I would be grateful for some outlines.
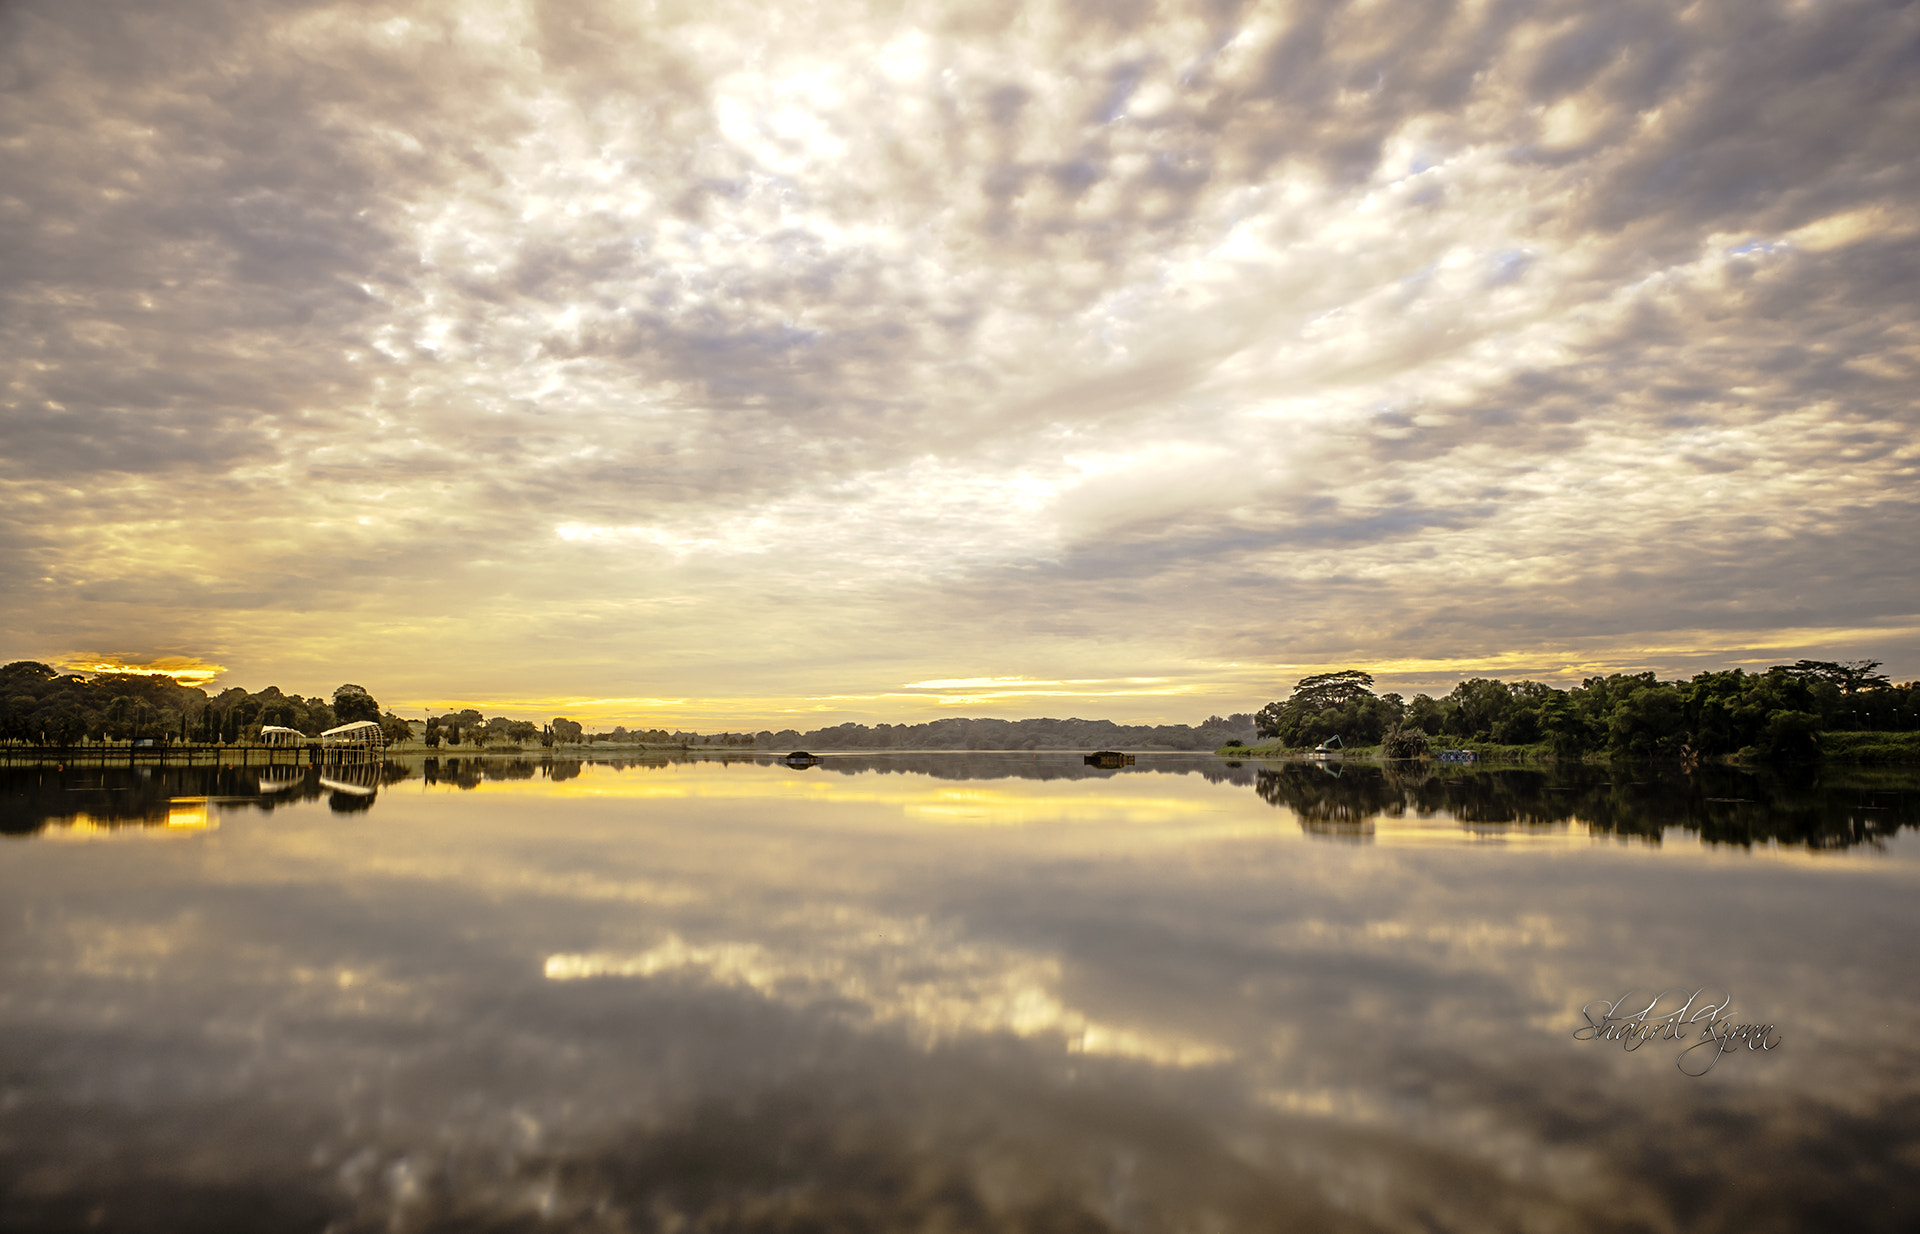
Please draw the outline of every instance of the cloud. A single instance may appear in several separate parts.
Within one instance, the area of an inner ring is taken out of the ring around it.
[[[848,4],[770,15],[763,5],[315,4],[291,9],[180,1],[160,6],[10,5],[0,71],[0,134],[16,173],[0,196],[0,416],[7,525],[0,635],[23,656],[87,645],[214,657],[243,675],[329,675],[345,659],[392,697],[473,693],[703,698],[882,694],[901,679],[1209,676],[1231,642],[1248,705],[1273,694],[1263,665],[1541,655],[1605,638],[1619,657],[1712,629],[1889,630],[1867,653],[1919,672],[1914,583],[1888,567],[1915,472],[1916,273],[1914,13],[1877,3],[1447,6],[1415,0],[1289,8],[928,5],[903,17]]]

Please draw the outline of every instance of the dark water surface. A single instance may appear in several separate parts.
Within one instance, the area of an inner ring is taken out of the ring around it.
[[[1206,757],[1145,755],[1124,771],[1094,771],[1069,754],[849,755],[803,771],[761,761],[625,765],[457,760],[336,770],[0,769],[0,1230],[535,1231],[1911,1230],[1920,1227],[1920,780],[1890,772],[1759,777],[1719,769],[1393,772],[1372,765],[1235,767]],[[1679,1068],[1684,1041],[1576,1041],[1587,1003],[1670,986],[1730,991],[1732,1022],[1773,1024],[1774,1050],[1729,1052],[1698,1078]]]

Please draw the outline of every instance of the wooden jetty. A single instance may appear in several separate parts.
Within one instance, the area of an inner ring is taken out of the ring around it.
[[[0,745],[0,762],[55,762],[93,766],[156,764],[163,766],[230,766],[237,768],[294,764],[316,768],[354,765],[380,756],[384,747],[349,745],[302,735],[297,744],[290,741],[237,741],[229,745],[220,741],[115,741],[106,744],[87,741],[73,745]]]

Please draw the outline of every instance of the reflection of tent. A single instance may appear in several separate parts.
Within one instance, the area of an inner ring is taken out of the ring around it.
[[[373,796],[377,790],[382,766],[375,761],[325,767],[319,776],[319,785],[326,789],[355,796]]]
[[[270,746],[297,746],[305,742],[305,735],[292,728],[268,725],[261,728],[259,736],[262,744]]]
[[[287,766],[271,766],[261,769],[258,779],[259,790],[263,793],[270,794],[279,792],[299,786],[305,780],[305,768],[300,766],[291,765]]]
[[[357,721],[326,730],[320,735],[323,745],[383,750],[387,742],[379,724],[373,721]]]

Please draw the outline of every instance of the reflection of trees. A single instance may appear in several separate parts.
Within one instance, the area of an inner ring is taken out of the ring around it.
[[[1197,769],[1197,774],[1210,783],[1223,783],[1249,787],[1255,785],[1257,773],[1242,762],[1229,760],[1223,763],[1212,765],[1203,765]]]
[[[1640,837],[1656,842],[1668,828],[1690,832],[1710,843],[1746,846],[1771,843],[1829,850],[1882,842],[1903,827],[1920,826],[1920,773],[1882,769],[1756,770],[1711,765],[1692,772],[1570,764],[1548,769],[1514,768],[1404,772],[1395,767],[1347,762],[1336,777],[1325,764],[1294,763],[1258,771],[1255,790],[1264,801],[1294,810],[1306,831],[1326,835],[1364,835],[1379,817],[1445,817],[1473,827],[1522,827],[1582,823],[1597,832]]]
[[[1595,832],[1657,840],[1670,828],[1693,834],[1705,842],[1732,845],[1777,844],[1829,850],[1879,844],[1906,827],[1920,827],[1920,771],[1885,768],[1813,768],[1781,772],[1706,765],[1687,775],[1676,769],[1568,764],[1544,768],[1420,769],[1350,760],[1340,763],[1293,762],[1258,768],[1195,758],[1144,759],[1135,767],[1109,771],[1083,766],[1079,754],[833,755],[819,772],[926,775],[946,779],[1098,779],[1145,774],[1195,774],[1211,782],[1250,787],[1264,802],[1295,811],[1304,830],[1319,836],[1366,836],[1381,817],[1443,818],[1480,829],[1583,823]],[[107,826],[165,825],[171,801],[185,797],[214,797],[230,808],[247,803],[260,810],[325,798],[342,813],[372,808],[377,788],[418,773],[430,784],[473,788],[486,781],[577,778],[585,763],[573,760],[471,758],[425,759],[424,765],[374,759],[315,768],[303,762],[244,766],[0,767],[0,835],[30,835],[51,823],[81,815]],[[697,759],[641,758],[602,763],[611,770],[658,770]]]
[[[1404,815],[1407,800],[1398,772],[1367,764],[1291,763],[1258,771],[1254,787],[1257,794],[1270,804],[1292,809],[1305,830],[1318,835],[1351,837],[1371,834],[1376,817]]]
[[[1841,849],[1864,844],[1879,845],[1904,827],[1920,826],[1920,774],[1870,769],[1825,770],[1815,769],[1751,770],[1705,766],[1693,775],[1627,780],[1594,795],[1590,823],[1598,830],[1656,838],[1665,827],[1681,827],[1710,842],[1744,846],[1772,843],[1822,849]]]
[[[1446,814],[1461,822],[1479,825],[1535,825],[1567,823],[1571,818],[1566,786],[1550,783],[1548,773],[1539,770],[1503,768],[1458,775],[1432,775],[1409,783],[1410,804],[1420,817]]]
[[[555,780],[569,779],[579,774],[580,760],[458,758],[447,759],[429,758],[424,761],[423,776],[428,785],[448,785],[462,789],[474,789],[484,782],[530,780],[543,775]]]
[[[327,798],[334,809],[369,809],[376,797],[370,790],[414,773],[402,763],[368,760],[353,765],[316,768],[301,762],[245,766],[40,767],[0,767],[0,835],[28,835],[49,825],[82,816],[105,826],[163,826],[169,821],[171,803],[180,798],[207,798],[231,808],[249,805],[264,812],[292,803]],[[322,778],[363,789],[360,793],[341,794]],[[360,803],[350,806],[334,798],[352,796]]]
[[[107,826],[155,826],[166,824],[171,798],[205,794],[182,786],[177,775],[157,774],[144,778],[133,769],[89,770],[83,773],[62,772],[49,768],[0,768],[0,835],[29,835],[51,823],[82,815]]]

